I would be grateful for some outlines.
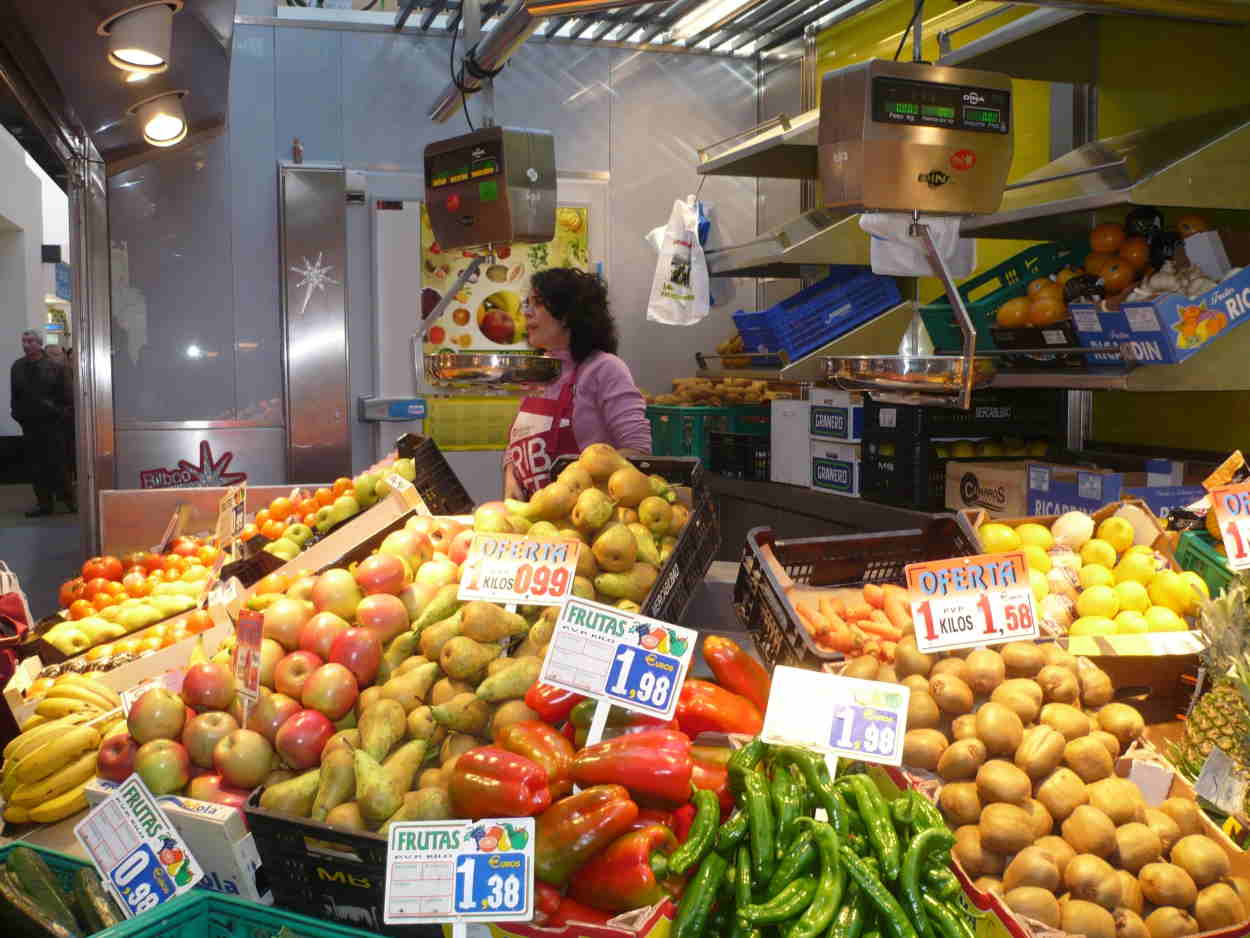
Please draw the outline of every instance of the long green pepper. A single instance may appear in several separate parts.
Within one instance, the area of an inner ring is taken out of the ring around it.
[[[920,934],[926,938],[937,938],[922,899],[920,880],[921,869],[933,855],[948,852],[955,842],[955,838],[949,831],[930,828],[918,834],[911,842],[903,859],[900,883],[900,891],[904,907],[911,917]],[[943,934],[942,938],[952,938]]]
[[[889,809],[875,784],[865,775],[850,776],[850,789],[854,795],[862,818],[867,829],[869,839],[878,858],[883,879],[892,882],[897,879],[900,871],[900,849],[897,835]]]
[[[695,815],[686,840],[668,857],[668,868],[671,874],[680,876],[700,862],[711,849],[716,837],[720,814],[719,798],[714,791],[700,789],[695,791],[691,799],[695,809]]]
[[[942,902],[931,896],[925,895],[923,899],[923,907],[937,934],[941,938],[965,938],[964,933],[960,926],[955,914]]]
[[[733,923],[728,938],[758,938],[758,932],[754,927],[737,916],[736,911],[752,904],[752,883],[749,847],[743,846],[737,849],[735,872],[734,906],[735,910]]]
[[[709,914],[729,865],[725,858],[712,851],[705,857],[695,875],[690,881],[681,899],[671,933],[673,938],[701,938],[707,926]]]
[[[766,898],[771,898],[777,894],[796,877],[816,870],[819,864],[819,854],[811,830],[800,829],[793,840],[788,846],[768,884],[765,894]]]
[[[744,806],[738,805],[719,829],[716,834],[715,850],[727,856],[733,854],[746,837],[749,829],[749,816]]]
[[[770,796],[775,822],[775,844],[779,860],[783,856],[785,850],[798,831],[798,822],[802,814],[801,796],[786,766],[779,765],[775,768],[770,788]]]
[[[738,917],[749,924],[757,925],[784,922],[801,914],[811,902],[816,892],[817,882],[813,877],[799,877],[786,886],[782,892],[765,903],[748,905],[737,910]]]
[[[920,938],[910,920],[896,899],[878,878],[872,874],[848,847],[842,846],[840,852],[844,867],[860,885],[867,897],[876,908],[892,938]]]
[[[815,896],[796,922],[787,929],[784,938],[817,938],[829,925],[842,902],[846,883],[846,874],[840,858],[838,836],[831,824],[802,817],[800,823],[811,831],[820,855],[821,871]]]
[[[827,765],[822,755],[795,747],[787,746],[779,749],[782,759],[797,766],[803,774],[807,787],[818,803],[825,811],[829,822],[840,835],[847,832],[847,820],[834,796],[834,783],[830,777]]]
[[[815,796],[808,787],[804,776],[798,766],[788,761],[784,767],[789,773],[799,793],[802,816],[814,816],[816,805]]]
[[[864,926],[866,917],[862,889],[853,878],[849,883],[845,899],[826,933],[826,938],[859,938]]]
[[[736,795],[741,795],[746,789],[746,777],[755,770],[767,752],[767,745],[757,737],[733,753],[728,760],[727,769],[729,788]]]
[[[749,834],[753,875],[757,883],[765,883],[770,880],[776,865],[775,830],[767,782],[761,771],[753,770],[744,775],[745,792],[743,796],[749,817]]]
[[[933,803],[918,791],[910,790],[904,796],[911,804],[911,824],[916,833],[932,828],[946,829],[946,823],[938,809]]]

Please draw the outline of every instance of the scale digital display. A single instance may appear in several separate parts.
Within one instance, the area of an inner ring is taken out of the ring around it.
[[[873,80],[872,97],[872,119],[879,123],[948,128],[958,130],[1009,134],[1010,91],[967,86],[916,81],[880,75]]]

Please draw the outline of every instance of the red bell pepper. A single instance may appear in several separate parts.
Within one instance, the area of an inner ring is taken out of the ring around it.
[[[666,857],[678,847],[677,840],[670,828],[659,825],[652,826],[623,835],[583,866],[573,877],[569,893],[575,900],[599,909],[616,914],[655,904],[670,895],[657,879],[652,865],[655,855]]]
[[[505,726],[496,734],[495,742],[499,747],[527,758],[543,767],[547,771],[549,788],[553,802],[573,790],[569,774],[575,750],[569,740],[553,727],[541,721],[522,721]]]
[[[555,915],[563,899],[561,893],[554,887],[539,880],[535,880],[534,924],[544,925]]]
[[[762,712],[766,709],[771,686],[771,678],[762,663],[731,639],[725,636],[709,635],[703,640],[702,653],[718,684],[747,698]]]
[[[557,887],[565,885],[577,868],[627,830],[637,816],[638,808],[625,788],[619,785],[595,785],[558,801],[537,817],[535,837],[535,870],[538,878]]]
[[[687,679],[683,684],[675,714],[679,726],[683,732],[694,738],[704,732],[757,735],[763,727],[763,715],[756,705],[745,697],[710,682],[696,679]]]
[[[654,729],[621,736],[587,747],[575,755],[571,776],[576,784],[585,785],[612,783],[624,785],[637,798],[648,798],[674,806],[687,802],[690,798],[692,765],[689,753],[689,738],[680,731],[666,729]]]
[[[535,682],[526,693],[524,700],[527,706],[539,715],[544,722],[554,726],[567,719],[570,711],[578,703],[586,699],[583,695],[547,684]]]
[[[692,784],[695,788],[712,791],[717,795],[720,805],[722,817],[727,816],[733,809],[735,802],[733,795],[729,790],[728,781],[728,770],[726,766],[702,761],[697,759],[692,759]]]
[[[668,811],[650,808],[641,808],[629,830],[637,830],[650,825],[658,824],[673,829],[673,813]]]
[[[450,775],[448,791],[457,816],[475,819],[486,817],[514,817],[538,815],[551,804],[546,769],[531,760],[498,747],[489,746],[469,750],[458,757]]]
[[[550,917],[547,923],[548,927],[579,923],[595,925],[605,925],[613,915],[594,909],[568,897],[564,897],[554,915]]]
[[[673,811],[671,827],[679,843],[683,843],[687,840],[696,812],[694,804],[688,803]]]

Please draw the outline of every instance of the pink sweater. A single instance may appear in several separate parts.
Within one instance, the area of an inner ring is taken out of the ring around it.
[[[595,351],[580,365],[574,401],[573,428],[580,449],[598,442],[607,443],[619,449],[628,449],[647,454],[651,452],[651,429],[645,413],[646,405],[627,365],[617,355]],[[551,354],[565,362],[561,377],[546,388],[541,396],[550,399],[558,398],[561,392],[572,378],[574,366],[570,352],[563,350]]]

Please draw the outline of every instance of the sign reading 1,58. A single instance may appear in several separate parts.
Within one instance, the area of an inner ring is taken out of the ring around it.
[[[1234,570],[1250,569],[1250,481],[1211,490],[1210,496],[1227,556],[1228,566]]]
[[[1027,565],[1022,551],[1012,551],[999,554],[985,554],[909,564],[905,569],[917,644],[920,652],[927,653],[1035,638],[1039,635]]]

